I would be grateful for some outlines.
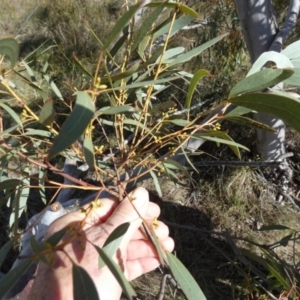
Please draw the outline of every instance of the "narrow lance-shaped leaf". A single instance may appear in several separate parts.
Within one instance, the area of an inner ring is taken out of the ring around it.
[[[111,258],[115,254],[123,238],[127,231],[130,226],[130,224],[131,223],[127,222],[120,225],[116,228],[114,230],[109,236],[106,241],[102,248],[104,249],[108,256],[109,255]],[[101,268],[105,266],[105,263],[101,257],[100,255],[99,258],[99,268]]]
[[[18,59],[19,53],[19,45],[17,41],[15,39],[11,38],[2,38],[4,39],[0,39],[0,54],[8,56],[11,62],[12,67],[14,67]]]
[[[88,93],[84,92],[77,92],[77,97],[75,106],[73,110],[70,115],[62,126],[58,136],[54,139],[53,144],[49,152],[49,158],[53,157],[60,152],[64,150],[77,140],[83,133],[90,122],[94,115],[95,108],[91,98]]]
[[[18,125],[22,127],[23,125],[17,113],[15,113],[15,111],[10,108],[10,107],[3,103],[0,103],[0,107],[1,107],[14,119],[17,124],[18,122]]]
[[[185,26],[189,24],[195,18],[189,15],[183,15],[174,21],[171,31],[170,36],[171,37],[175,34],[181,29]],[[155,39],[168,32],[169,32],[170,24],[172,20],[172,16],[165,22],[164,22],[156,27],[152,32],[153,34],[153,38]],[[155,3],[150,3],[153,4],[157,4]]]
[[[273,224],[275,225],[263,226],[257,231],[265,231],[280,230],[291,230],[291,228],[284,225],[277,224]]]
[[[174,65],[182,63],[188,61],[192,58],[200,54],[205,50],[212,46],[216,43],[223,39],[223,38],[229,34],[225,33],[197,47],[186,53],[181,55],[178,57],[172,62],[171,62],[169,66],[174,66]]]
[[[73,289],[73,299],[78,300],[98,300],[99,298],[97,290],[94,282],[89,275],[85,269],[80,266],[73,263],[72,267]]]
[[[48,247],[49,246],[53,247],[56,246],[66,233],[68,229],[67,227],[64,228],[56,232],[47,239],[44,243],[44,245]]]
[[[0,268],[2,264],[6,257],[6,256],[12,247],[14,243],[14,242],[12,239],[8,241],[0,248]]]
[[[264,89],[275,85],[285,80],[293,75],[294,71],[291,69],[264,69],[249,76],[245,78],[240,81],[234,86],[230,92],[229,97],[235,96],[239,94],[243,94],[251,92],[259,91]]]
[[[83,145],[84,156],[89,167],[93,169],[94,169],[95,163],[94,146],[90,135],[86,135],[84,140]]]
[[[168,252],[166,252],[166,253],[171,271],[174,277],[183,291],[187,298],[187,299],[192,300],[206,300],[206,298],[202,291],[193,277],[179,259],[172,254]]]
[[[6,180],[2,182],[0,182],[0,190],[3,190],[8,189],[8,190],[16,188],[18,185],[22,184],[22,181],[18,179],[9,179],[7,180]]]
[[[46,100],[39,115],[39,122],[45,126],[50,126],[53,124],[54,120],[54,116],[53,99],[51,98]]]
[[[0,294],[0,299],[4,299],[4,297],[17,283],[20,278],[34,262],[34,260],[29,259],[25,259],[27,260],[22,261],[19,265],[8,272],[5,276],[0,279],[0,287],[1,285]]]
[[[128,299],[133,299],[137,296],[136,293],[129,282],[128,281],[120,268],[114,261],[106,252],[105,250],[98,247],[94,245],[94,246],[106,265],[114,276],[116,280],[117,280],[123,291],[126,295]]]
[[[222,116],[222,120],[228,120],[234,123],[240,124],[246,126],[253,128],[253,127],[256,128],[269,131],[272,132],[276,132],[276,130],[272,128],[267,125],[256,121],[250,118],[239,116],[230,116],[225,115],[223,118]]]
[[[103,50],[106,50],[111,44],[115,38],[117,38],[118,35],[122,30],[128,23],[135,14],[137,11],[141,6],[143,2],[141,1],[131,7],[129,9],[118,21],[109,34],[108,37],[103,46]]]
[[[144,21],[138,30],[135,36],[133,37],[133,41],[131,45],[131,51],[134,51],[147,34],[151,29],[153,25],[164,8],[164,3],[161,3]]]
[[[154,173],[156,172],[150,171],[150,174],[152,178],[157,192],[160,197],[162,197],[162,192],[161,188],[157,175]]]
[[[246,107],[256,111],[273,114],[275,116],[283,120],[290,125],[295,129],[300,132],[300,101],[292,97],[285,97],[273,94],[267,93],[253,93],[249,94],[246,94],[228,99],[228,101],[234,104]]]
[[[185,106],[187,109],[191,109],[190,108],[192,97],[197,86],[199,80],[203,78],[205,76],[210,75],[209,72],[203,69],[199,69],[194,75],[190,82],[186,99]],[[189,116],[189,111],[188,114]]]

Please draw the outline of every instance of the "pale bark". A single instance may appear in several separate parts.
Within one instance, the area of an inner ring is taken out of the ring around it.
[[[296,22],[299,11],[300,1],[298,0],[291,0],[287,16],[282,29],[279,29],[274,12],[274,8],[271,0],[235,0],[237,10],[243,31],[245,40],[252,63],[264,52],[273,50],[279,52],[281,51],[283,43],[294,27]],[[271,127],[272,127],[278,131],[275,133],[257,129],[257,149],[262,159],[267,161],[277,159],[275,158],[285,153],[285,126],[283,121],[269,114],[263,113],[258,113],[254,115],[254,119]]]

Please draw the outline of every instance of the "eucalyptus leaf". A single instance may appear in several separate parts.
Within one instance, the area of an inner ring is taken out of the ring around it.
[[[298,131],[300,131],[300,101],[292,97],[285,97],[269,93],[252,93],[250,94],[246,94],[228,99],[228,101],[236,105],[239,105],[257,111],[272,114],[277,117],[283,120],[294,128]]]
[[[275,63],[278,69],[286,69],[291,68],[293,70],[294,66],[289,58],[283,54],[273,51],[268,51],[270,52],[265,52],[259,56],[259,57],[254,63],[248,73],[247,76],[249,76],[255,73],[260,71],[261,69],[266,63],[271,61]]]
[[[52,147],[51,147],[48,155],[50,159],[51,158],[67,148],[73,143],[81,136],[92,119],[94,115],[95,108],[91,98],[88,93],[84,92],[77,92],[76,104],[73,110],[70,115],[67,119],[62,126],[58,136],[54,139]]]
[[[157,176],[155,172],[151,171],[150,170],[150,174],[153,180],[155,187],[156,190],[160,198],[161,196],[162,198],[162,192],[160,184]]]
[[[16,65],[19,55],[19,45],[17,41],[13,38],[3,38],[1,39],[0,40],[0,54],[8,56],[11,62],[12,68]]]
[[[172,66],[183,63],[187,61],[188,61],[194,57],[199,55],[205,50],[209,48],[221,40],[226,36],[229,34],[227,33],[225,33],[197,47],[191,50],[186,53],[179,56],[173,61],[170,63],[169,67]]]
[[[109,236],[102,247],[109,256],[112,257],[114,256],[124,236],[128,230],[130,226],[130,225],[129,221],[120,225],[116,228],[114,230]],[[100,255],[98,263],[100,269],[101,268],[105,266],[105,263],[101,257]]]
[[[19,117],[17,113],[8,106],[5,104],[0,102],[0,107],[2,107],[14,120],[18,125],[22,127],[23,126],[22,122]]]
[[[22,180],[16,179],[8,179],[2,182],[0,182],[0,190],[4,190],[8,189],[6,190],[14,189],[18,186],[22,184]]]
[[[263,90],[264,89],[275,85],[291,77],[295,72],[291,69],[274,69],[269,68],[262,70],[251,75],[245,78],[240,81],[234,86],[230,92],[229,97],[230,98],[237,95],[242,94]]]
[[[118,282],[121,287],[123,291],[126,295],[128,299],[134,299],[137,295],[131,285],[128,281],[120,268],[114,261],[106,252],[105,250],[98,247],[94,245],[94,246],[101,257],[101,258],[107,266]]]
[[[102,48],[104,50],[108,49],[112,42],[116,39],[119,34],[125,27],[129,22],[138,10],[142,6],[143,2],[141,1],[140,1],[135,5],[131,6],[127,12],[123,14],[121,18],[118,21],[110,32]]]
[[[201,79],[205,76],[207,76],[211,74],[207,71],[203,69],[201,69],[197,71],[196,72],[190,82],[187,95],[185,104],[185,108],[189,110],[191,105],[191,101],[195,90],[200,79]]]
[[[94,146],[91,138],[88,134],[84,139],[83,146],[84,156],[86,161],[88,165],[91,169],[94,169],[95,163]]]
[[[179,259],[169,252],[166,252],[167,257],[171,271],[174,277],[183,291],[187,298],[187,299],[192,300],[206,300],[206,298],[202,291],[193,277],[183,264],[181,262]]]
[[[28,269],[34,262],[34,260],[30,259],[24,259],[18,266],[10,270],[5,276],[0,279],[0,287],[1,285],[0,294],[0,299],[5,299],[4,297],[17,283],[20,278]]]
[[[1,245],[0,252],[0,267],[1,267],[3,262],[4,262],[5,259],[7,254],[8,254],[14,243],[15,242],[11,239],[9,240],[2,246]]]
[[[257,231],[266,231],[281,230],[291,230],[291,228],[287,226],[278,224],[274,224],[274,225],[263,226]]]
[[[80,266],[73,263],[72,266],[73,289],[73,299],[76,300],[99,300],[97,289],[94,282],[89,275],[85,269]]]
[[[53,102],[54,102],[52,98],[50,98],[46,100],[40,112],[39,117],[39,122],[45,126],[50,126],[53,124],[54,120],[54,113]]]
[[[135,36],[134,34],[133,40],[131,44],[131,51],[134,51],[148,33],[152,28],[153,25],[160,15],[164,8],[164,3],[161,3],[160,5],[156,7],[154,11],[144,20],[136,34]]]

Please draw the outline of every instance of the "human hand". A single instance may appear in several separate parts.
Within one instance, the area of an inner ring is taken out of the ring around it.
[[[103,246],[107,238],[115,228],[124,223],[130,222],[130,226],[122,241],[114,259],[121,268],[128,280],[132,280],[158,267],[160,263],[155,248],[140,227],[142,220],[139,215],[144,219],[150,223],[160,215],[160,209],[156,204],[149,202],[149,196],[147,191],[143,188],[139,188],[134,191],[118,205],[118,201],[113,199],[101,199],[102,206],[94,209],[89,215],[83,226],[82,231],[85,236],[84,250],[82,247],[82,238],[78,237],[64,247],[63,251],[56,251],[55,256],[54,263],[50,266],[40,262],[34,283],[28,299],[69,299],[73,292],[72,269],[72,261],[86,270],[94,282],[101,300],[109,299],[107,300],[119,299],[121,294],[121,288],[112,274],[106,266],[100,269],[98,267],[98,260],[99,254],[94,248],[93,244],[99,247]],[[65,227],[82,221],[85,216],[80,210],[62,217],[53,223],[48,229],[45,238],[49,237],[54,233]],[[172,251],[174,247],[174,242],[169,236],[169,231],[167,226],[161,222],[158,222],[155,232],[160,241],[162,246],[168,251]]]

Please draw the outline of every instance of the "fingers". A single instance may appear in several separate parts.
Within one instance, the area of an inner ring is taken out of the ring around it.
[[[133,240],[129,242],[127,250],[127,261],[134,260],[145,257],[158,257],[157,251],[155,247],[151,241],[141,240]],[[174,248],[174,241],[171,237],[167,237],[163,240],[160,240],[161,247],[166,251],[172,252]]]
[[[128,278],[129,282],[144,274],[152,271],[156,269],[160,264],[160,263],[158,258],[150,257],[145,257],[147,258],[142,258],[130,261],[127,262]]]
[[[85,228],[91,227],[98,224],[100,222],[105,222],[110,215],[112,214],[118,203],[117,199],[111,198],[101,199],[101,206],[91,212],[90,217],[86,221]],[[80,208],[79,210],[70,213],[58,219],[50,225],[45,236],[46,238],[56,232],[73,223],[82,221],[86,215]],[[87,209],[89,204],[82,208]]]
[[[155,232],[156,236],[160,239],[165,239],[169,234],[169,228],[163,222],[159,221],[157,221],[155,229]],[[144,229],[142,225],[135,233],[132,238],[134,240],[144,239],[148,240],[149,239],[147,234],[146,234]],[[145,221],[151,226],[153,226],[153,219]]]
[[[102,228],[108,235],[118,226],[124,223],[129,222],[130,226],[127,232],[122,241],[122,245],[125,247],[128,243],[134,234],[140,226],[142,221],[141,217],[144,218],[146,214],[148,208],[149,202],[149,194],[145,189],[140,187],[135,190],[126,197],[117,207],[111,216],[107,220],[105,224],[102,224]]]

